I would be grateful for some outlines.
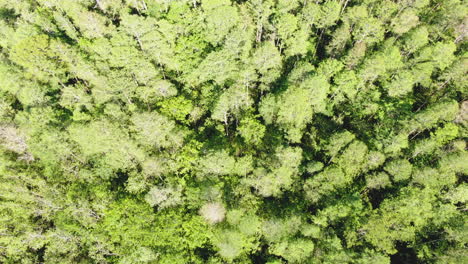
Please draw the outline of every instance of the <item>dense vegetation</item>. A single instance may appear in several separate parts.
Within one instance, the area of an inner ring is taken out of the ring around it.
[[[96,0],[0,0],[0,263],[347,263],[468,263],[467,186],[468,156],[465,142],[468,135],[467,69],[468,6],[461,0]]]

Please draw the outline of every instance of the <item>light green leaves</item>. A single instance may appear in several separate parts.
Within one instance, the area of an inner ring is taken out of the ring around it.
[[[269,95],[263,99],[259,110],[267,123],[276,123],[282,126],[287,135],[286,137],[292,142],[298,142],[302,137],[303,132],[307,124],[311,122],[314,112],[321,112],[325,110],[326,97],[329,91],[330,86],[323,76],[314,76],[303,81],[299,87],[292,86],[282,93],[276,96]]]
[[[288,190],[297,178],[299,166],[302,160],[302,149],[289,147],[288,148],[278,147],[275,151],[275,155],[269,159],[269,163],[267,163],[265,167],[258,167],[255,169],[251,178],[246,179],[246,183],[255,188],[261,196],[266,197],[272,196],[277,197],[281,195],[284,191]]]
[[[431,218],[435,217],[433,209],[434,203],[434,197],[430,192],[422,190],[417,191],[413,189],[405,188],[398,198],[388,200],[383,203],[378,210],[374,211],[367,223],[362,227],[365,233],[364,238],[370,243],[382,250],[390,254],[397,252],[395,245],[396,241],[407,242],[413,241],[417,232],[427,224]]]
[[[440,263],[466,263],[466,187],[468,123],[466,29],[467,6],[460,0],[235,0],[0,0],[0,263],[157,263],[178,264],[263,263],[276,264],[328,263],[387,264],[391,262]]]
[[[180,187],[171,187],[173,186],[165,187],[153,186],[145,196],[145,201],[152,206],[158,206],[159,209],[163,209],[181,204],[183,200],[182,197],[182,191]]]
[[[50,78],[55,79],[62,79],[67,67],[58,60],[60,53],[52,48],[50,45],[51,39],[46,35],[35,35],[22,40],[13,47],[10,56],[11,60],[26,69],[27,72],[32,76],[42,81],[46,81]]]
[[[120,169],[126,169],[135,166],[137,161],[143,159],[143,152],[137,147],[135,143],[131,141],[127,133],[120,128],[117,124],[103,120],[98,121],[93,121],[86,126],[78,125],[78,124],[71,126],[68,130],[70,134],[70,138],[78,144],[83,155],[90,160],[95,160],[104,162],[103,165],[115,170]]]
[[[393,27],[393,31],[398,34],[402,34],[408,32],[409,30],[417,25],[419,21],[419,17],[416,15],[414,10],[410,9],[406,9],[400,13],[398,17],[394,18],[392,22]]]
[[[251,59],[251,64],[257,71],[260,76],[260,81],[266,85],[260,87],[261,90],[269,90],[268,84],[274,81],[279,77],[282,66],[282,60],[280,54],[278,50],[275,46],[273,42],[269,41],[270,42],[264,42],[260,47],[256,49]]]
[[[438,68],[442,70],[446,68],[453,62],[455,58],[454,53],[456,49],[456,45],[450,42],[450,43],[439,42],[434,45],[426,48],[421,51],[418,57],[418,61],[425,61],[427,60],[434,64]]]
[[[297,240],[287,241],[283,241],[272,245],[271,251],[273,254],[281,256],[286,259],[290,263],[301,263],[306,260],[310,259],[311,256],[314,249],[314,244],[311,240],[305,239],[299,239]]]
[[[138,142],[149,149],[168,148],[179,148],[183,145],[186,132],[178,127],[175,122],[156,112],[145,112],[143,113],[138,113],[132,116],[133,129],[135,130],[135,137]]]
[[[335,166],[329,166],[323,171],[306,180],[304,187],[305,197],[309,200],[314,203],[318,202],[324,195],[330,194],[339,188],[344,187],[352,178],[347,177],[339,167]]]
[[[235,161],[234,157],[230,156],[226,151],[221,151],[219,152],[214,152],[206,155],[200,163],[201,167],[203,173],[209,175],[223,175],[232,174],[234,171],[236,161]]]
[[[414,84],[414,80],[413,77],[411,73],[406,71],[404,71],[400,73],[392,77],[392,78],[385,87],[388,91],[389,96],[393,97],[402,96],[407,94],[411,92]]]
[[[403,43],[403,47],[407,52],[412,53],[416,51],[420,48],[427,44],[429,40],[429,33],[427,28],[423,26],[421,26],[414,29],[408,33],[404,39]]]
[[[339,3],[334,1],[327,1],[322,5],[312,2],[308,2],[303,11],[305,19],[310,25],[314,25],[318,28],[323,28],[328,27],[334,25],[339,18],[341,7]]]
[[[248,88],[239,86],[233,86],[222,93],[217,102],[213,110],[212,114],[212,118],[216,120],[224,122],[226,124],[231,116],[236,116],[243,110],[248,108],[252,105],[253,101],[250,95]]]
[[[245,118],[240,121],[240,125],[238,129],[240,134],[245,141],[249,144],[258,145],[261,143],[262,139],[264,136],[266,131],[266,127],[258,120],[254,118],[248,117]]]
[[[229,30],[235,26],[238,22],[239,18],[236,7],[230,6],[228,1],[203,1],[202,6],[206,12],[206,24],[205,37],[207,41],[215,45],[219,44],[229,32]]]
[[[284,124],[288,139],[294,142],[300,141],[303,131],[305,128],[307,123],[311,121],[313,115],[313,111],[311,103],[311,94],[309,90],[298,88],[291,88],[277,98],[278,106],[276,121],[280,126]]]

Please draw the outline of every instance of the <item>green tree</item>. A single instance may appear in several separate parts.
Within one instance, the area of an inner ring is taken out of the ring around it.
[[[239,132],[242,137],[246,142],[247,143],[255,145],[259,145],[261,142],[264,136],[266,131],[266,127],[259,121],[255,118],[251,117],[246,117],[241,120],[240,125],[238,128]]]
[[[179,148],[183,145],[186,132],[175,124],[175,122],[156,112],[145,112],[141,113],[138,113],[132,116],[132,122],[134,126],[136,140],[141,144],[149,148]]]
[[[467,98],[467,5],[462,0],[339,0],[258,0],[244,1],[214,0],[62,0],[0,0],[0,263],[217,263],[466,263],[466,232],[468,104]]]
[[[26,37],[17,43],[12,49],[10,56],[12,61],[25,69],[28,74],[33,78],[36,78],[41,81],[47,81],[51,79],[56,82],[63,80],[67,69],[67,65],[56,59],[60,57],[60,52],[53,48],[52,40],[46,35],[36,35],[34,36]]]
[[[393,180],[396,181],[400,181],[409,179],[411,176],[412,170],[412,166],[410,162],[406,160],[402,159],[398,160],[394,160],[387,163],[384,168],[389,174],[393,176]]]

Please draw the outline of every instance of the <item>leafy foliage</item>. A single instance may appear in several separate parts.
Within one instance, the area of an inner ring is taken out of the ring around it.
[[[466,3],[460,0],[322,0],[310,1],[288,0],[150,0],[0,0],[0,263],[381,263],[467,263],[467,184],[468,158],[465,144],[468,133]]]

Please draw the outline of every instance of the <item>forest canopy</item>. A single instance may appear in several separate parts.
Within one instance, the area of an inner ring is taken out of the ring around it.
[[[0,0],[0,263],[129,263],[199,264],[244,263],[339,263],[374,264],[427,263],[453,264],[468,263],[467,171],[468,96],[468,4],[460,0]]]

